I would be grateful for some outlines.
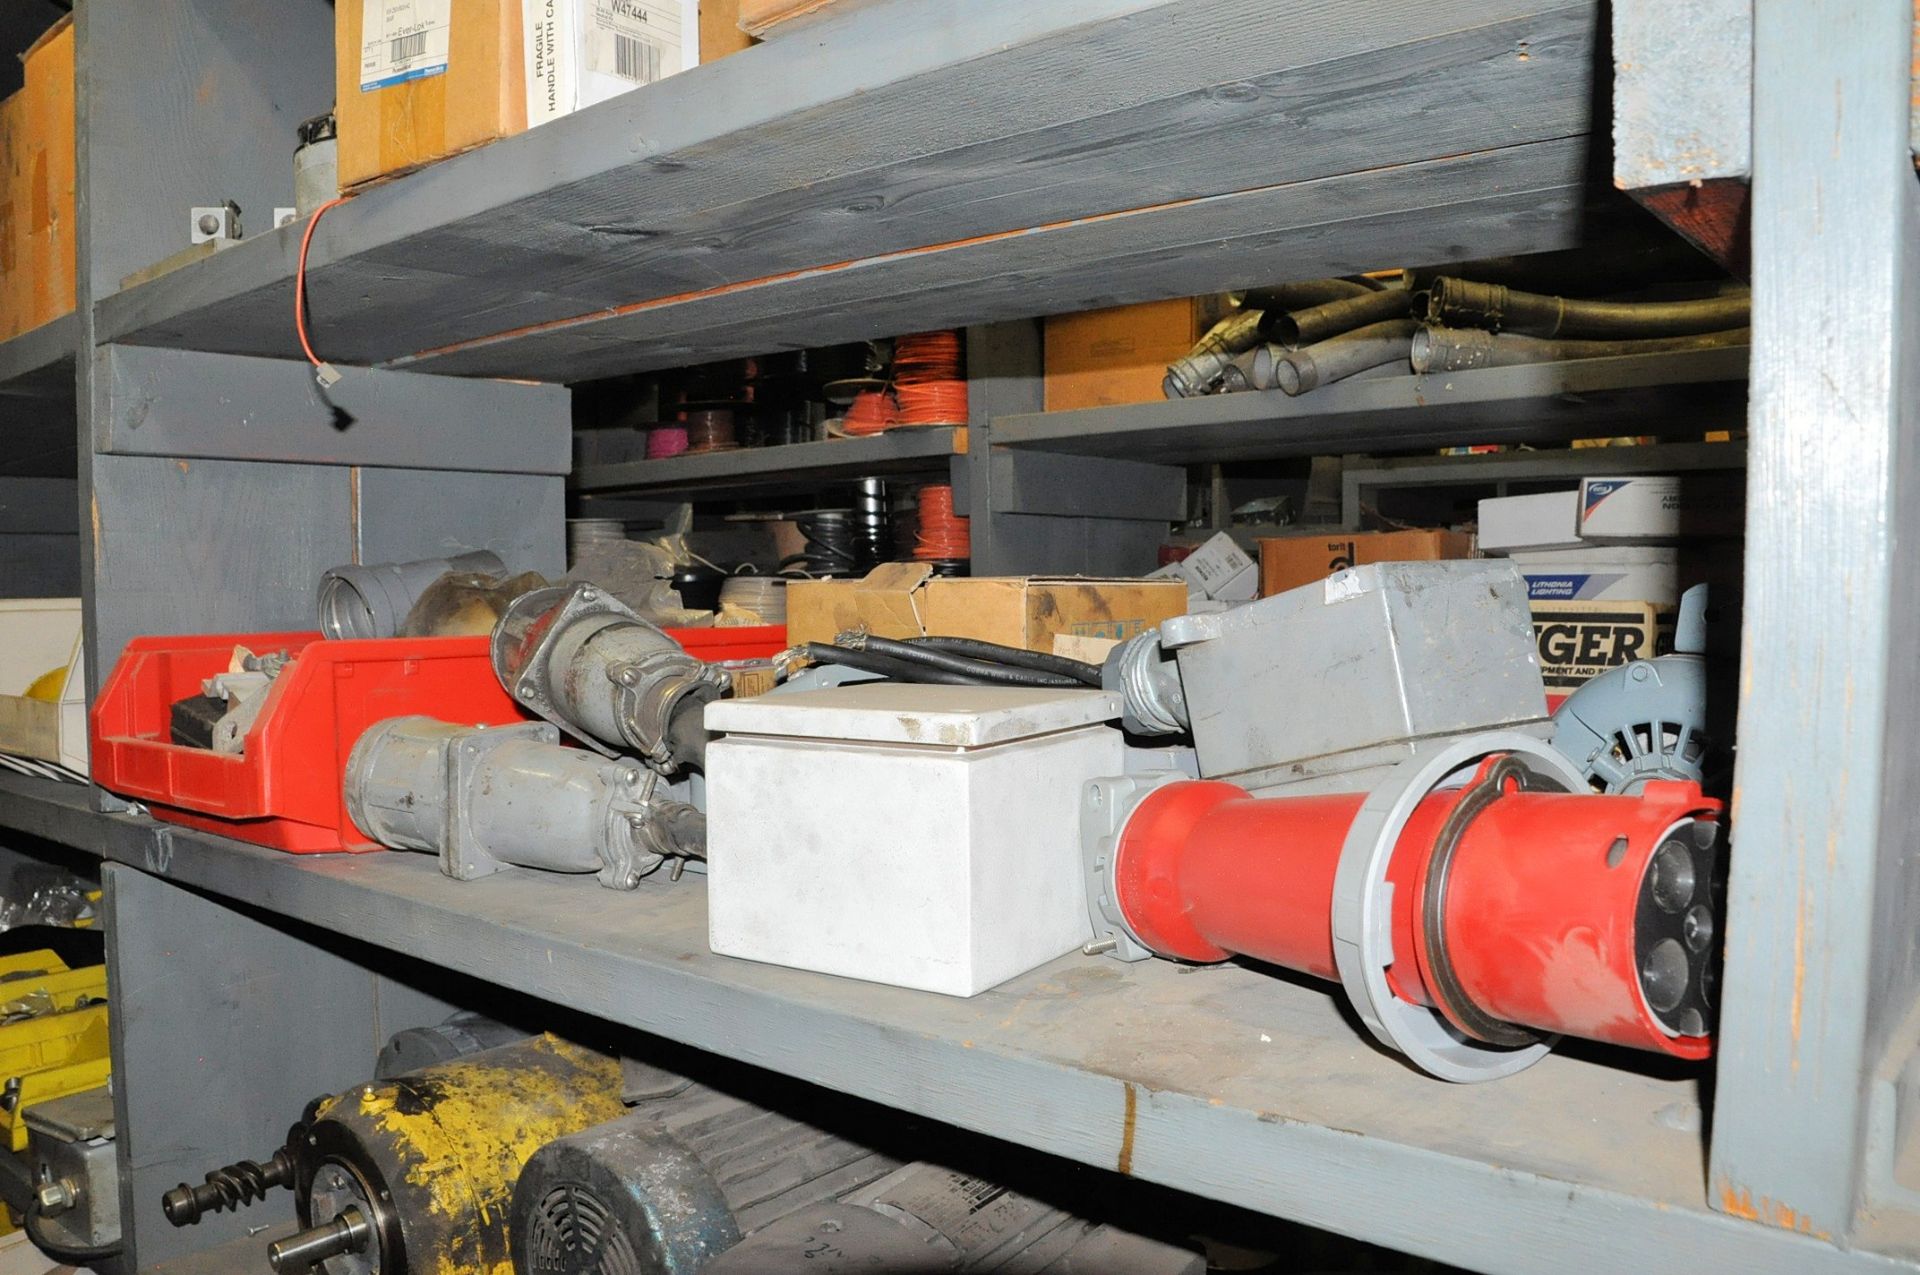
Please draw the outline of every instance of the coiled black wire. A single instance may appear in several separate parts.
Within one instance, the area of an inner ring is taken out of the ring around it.
[[[823,577],[860,574],[853,513],[848,510],[816,510],[794,514],[793,519],[806,540],[805,552],[783,559],[779,569],[784,571],[797,566],[809,575]]]

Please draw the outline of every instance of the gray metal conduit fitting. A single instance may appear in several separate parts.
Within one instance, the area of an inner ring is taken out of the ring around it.
[[[1425,327],[1413,335],[1409,357],[1416,373],[1440,372],[1643,354],[1739,347],[1751,344],[1750,329],[1741,328],[1707,334],[1638,340],[1554,340],[1461,328]]]
[[[1123,694],[1122,727],[1135,734],[1154,736],[1180,734],[1189,730],[1189,714],[1176,657],[1161,646],[1159,630],[1151,630],[1128,640],[1112,650],[1102,666],[1102,688]]]
[[[317,598],[319,628],[330,639],[393,637],[422,592],[449,571],[504,576],[508,568],[496,553],[481,550],[446,558],[371,565],[349,564],[333,567],[321,577]]]
[[[1163,392],[1167,398],[1181,398],[1202,395],[1220,381],[1235,356],[1253,347],[1260,339],[1261,311],[1242,310],[1223,319],[1204,335],[1189,354],[1169,365],[1163,385]]]
[[[469,728],[421,716],[378,722],[357,741],[347,764],[344,791],[349,814],[363,833],[389,848],[437,853],[446,876],[474,880],[514,866],[564,873],[595,873],[608,888],[631,889],[667,858],[702,858],[705,853],[705,817],[691,807],[658,794],[660,777],[634,763],[560,745],[558,729],[547,723]]]
[[[1411,319],[1394,319],[1367,325],[1300,350],[1286,351],[1275,345],[1262,346],[1255,356],[1253,382],[1257,389],[1278,388],[1293,397],[1375,367],[1408,360],[1421,325]]]
[[[1533,336],[1623,340],[1709,333],[1745,327],[1750,323],[1750,296],[1745,291],[1683,300],[1639,302],[1576,299],[1514,290],[1502,285],[1444,276],[1434,280],[1429,290],[1429,320],[1441,325],[1471,327]]]
[[[490,651],[494,669],[506,690],[528,709],[608,756],[630,751],[663,773],[703,763],[707,736],[701,720],[705,705],[720,696],[729,684],[725,671],[688,654],[673,638],[591,584],[535,589],[510,602],[492,633]]]

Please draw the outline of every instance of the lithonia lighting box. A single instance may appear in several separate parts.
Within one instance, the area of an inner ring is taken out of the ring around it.
[[[706,755],[710,946],[722,955],[958,996],[970,996],[1076,949],[1090,938],[1078,839],[1079,807],[1085,782],[1123,770],[1119,696],[1101,691],[870,683],[711,704],[705,722],[717,734]]]

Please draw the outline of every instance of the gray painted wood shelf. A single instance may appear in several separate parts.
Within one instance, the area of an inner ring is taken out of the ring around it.
[[[574,474],[571,486],[579,492],[643,496],[697,493],[707,496],[815,487],[824,482],[880,474],[916,473],[943,474],[951,458],[965,451],[967,432],[964,427],[930,426],[894,429],[877,435],[780,446],[581,466]]]
[[[1666,1268],[1674,1253],[1711,1251],[1721,1268],[1823,1275],[1896,1269],[1886,1261],[1708,1210],[1695,1084],[1599,1060],[1560,1055],[1496,1085],[1446,1086],[1373,1049],[1327,990],[1232,965],[1206,968],[1069,956],[973,999],[949,998],[716,957],[706,949],[704,879],[651,879],[633,893],[606,891],[591,879],[513,872],[467,884],[446,878],[427,855],[292,856],[136,817],[95,813],[88,789],[0,774],[0,825],[86,849],[185,886],[795,1077],[1078,1160],[1498,1275],[1579,1269],[1625,1275]],[[1498,1216],[1505,1242],[1489,1248],[1487,1226]]]
[[[79,340],[78,317],[72,312],[0,343],[0,398],[64,399],[70,412],[75,390],[74,359]]]
[[[1165,0],[979,0],[960,11],[940,0],[891,0],[885,20],[828,19],[807,39],[777,40],[371,189],[326,215],[314,234],[309,290],[316,344],[329,360],[458,374],[567,381],[850,340],[1410,262],[1566,248],[1591,237],[1590,205],[1622,198],[1594,184],[1587,162],[1595,72],[1605,61],[1597,0],[1498,0],[1463,18],[1445,7],[1398,0],[1276,20],[1263,0],[1218,0],[1196,21],[1193,5]],[[299,228],[288,226],[105,297],[96,310],[99,341],[298,358],[291,311]]]
[[[1651,354],[1427,375],[1376,375],[1339,382],[1293,399],[1278,391],[1232,394],[1113,407],[998,417],[992,423],[992,442],[1004,446],[1147,461],[1197,462],[1495,443],[1563,443],[1574,438],[1638,432],[1651,420],[1685,421],[1689,432],[1745,427],[1748,351],[1743,348]]]

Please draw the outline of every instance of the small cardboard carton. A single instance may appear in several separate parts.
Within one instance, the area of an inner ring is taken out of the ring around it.
[[[1673,547],[1600,546],[1566,551],[1515,553],[1509,557],[1527,581],[1529,602],[1611,601],[1622,600],[1651,602],[1661,606],[1678,606],[1680,591],[1680,551]]]
[[[800,581],[787,588],[789,643],[832,642],[838,632],[862,629],[875,636],[899,639],[931,635],[968,637],[1036,651],[1053,652],[1056,635],[1123,640],[1186,612],[1188,596],[1186,581],[1065,577],[934,578],[927,563],[883,564],[863,579]]]
[[[1473,536],[1459,532],[1420,529],[1379,532],[1318,534],[1262,539],[1259,545],[1262,596],[1270,596],[1317,581],[1352,567],[1376,562],[1421,561],[1469,558],[1473,556]]]
[[[1583,545],[1579,530],[1579,493],[1571,488],[1566,490],[1482,499],[1478,505],[1478,549],[1488,555],[1573,549]]]
[[[1544,684],[1549,694],[1564,695],[1605,670],[1671,651],[1676,609],[1643,601],[1589,602],[1533,602],[1530,607]]]
[[[1259,576],[1257,564],[1226,531],[1216,534],[1184,558],[1158,569],[1146,578],[1153,579],[1179,579],[1187,582],[1191,601],[1195,603],[1207,601],[1237,603],[1253,600],[1257,596]]]

